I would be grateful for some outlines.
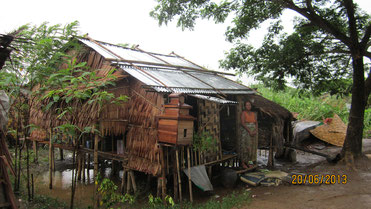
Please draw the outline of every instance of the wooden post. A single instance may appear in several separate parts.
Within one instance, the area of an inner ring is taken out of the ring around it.
[[[268,159],[268,165],[266,166],[271,167],[275,166],[274,165],[273,158],[273,135],[272,137],[273,133],[273,129],[272,132],[270,140],[269,154]]]
[[[130,172],[131,182],[132,180],[132,185],[134,193],[134,195],[137,191],[137,188],[135,180],[134,172],[131,170]]]
[[[90,180],[90,166],[91,156],[92,155],[88,154],[87,165],[87,172],[86,170],[87,174],[88,183],[91,183],[89,182]]]
[[[53,145],[52,146],[52,167],[53,173],[55,170],[55,149]]]
[[[60,154],[60,160],[63,161],[64,159],[64,153],[62,148],[59,148]]]
[[[78,161],[77,170],[77,179],[80,180],[81,180],[82,174],[82,157],[80,152],[78,152],[77,155],[77,163]]]
[[[120,192],[123,194],[125,191],[125,182],[126,174],[127,172],[125,168],[123,170],[122,180],[121,183]],[[124,168],[124,165],[123,166]]]
[[[174,189],[173,187],[174,193],[174,199],[177,203],[178,201],[178,183],[176,165],[176,161],[174,160],[173,163],[173,179]],[[174,153],[173,153],[174,155],[176,154]],[[172,158],[174,159],[175,159],[176,158]]]
[[[52,162],[53,164],[52,159],[52,131],[50,128],[49,137],[49,189],[52,189]]]
[[[163,201],[165,201],[166,193],[166,184],[165,179],[166,175],[165,164],[164,156],[163,147],[162,145],[159,145],[160,147],[161,164],[162,171],[161,174],[162,175],[161,177],[162,183],[161,181],[162,186],[161,184],[162,190],[162,197]]]
[[[38,145],[37,141],[33,140],[33,149],[35,157],[34,158],[34,163],[38,163]]]
[[[132,183],[130,175],[130,169],[127,173],[127,184],[126,193],[130,194],[131,188],[131,181]]]
[[[179,168],[179,156],[178,149],[176,146],[176,157],[175,161],[176,159],[177,171],[178,178],[179,194],[179,199],[181,203],[182,201],[182,195],[181,182],[181,178]]]
[[[98,173],[98,152],[99,140],[99,136],[96,134],[95,133],[94,148],[94,181],[95,183]],[[95,187],[94,196],[94,208],[98,208],[99,207],[98,190],[98,184],[94,183]]]
[[[191,176],[191,172],[190,167],[191,169],[190,163],[191,165],[190,156],[190,149],[188,145],[187,150],[188,165],[188,169],[189,185],[190,201],[193,202],[193,198],[192,185]]]

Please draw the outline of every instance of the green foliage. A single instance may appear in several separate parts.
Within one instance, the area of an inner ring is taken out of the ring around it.
[[[127,193],[124,195],[118,193],[118,187],[111,180],[107,178],[101,178],[103,177],[99,174],[98,174],[95,183],[99,185],[98,190],[100,197],[101,197],[100,206],[105,208],[109,208],[120,203],[124,204],[129,203],[130,205],[134,203],[135,200],[134,197]]]
[[[194,134],[192,143],[195,150],[203,152],[204,151],[208,152],[209,151],[216,151],[217,147],[217,143],[216,139],[211,136],[210,133],[206,132],[200,132],[202,133],[198,133]]]
[[[221,201],[219,200],[212,199],[207,202],[204,204],[198,206],[195,208],[202,209],[223,209],[238,208],[240,207],[248,204],[250,200],[250,192],[246,191],[241,192],[243,193],[238,193],[234,192],[224,197],[223,197]]]
[[[305,96],[302,95],[299,90],[292,88],[287,87],[284,91],[274,91],[262,85],[255,85],[257,86],[252,86],[266,98],[275,102],[286,108],[290,111],[299,113],[298,119],[302,119],[318,121],[322,121],[323,118],[331,118],[336,113],[341,118],[344,123],[348,124],[349,110],[347,106],[350,101],[350,97],[338,97],[327,94],[318,97],[308,94]],[[365,110],[364,127],[364,137],[371,137],[371,109],[369,108]]]
[[[167,195],[165,198],[165,204],[160,197],[153,197],[153,195],[151,194],[149,195],[148,196],[148,209],[156,209],[161,208],[165,209],[170,208],[174,208],[175,204],[174,199],[173,201],[172,197]]]

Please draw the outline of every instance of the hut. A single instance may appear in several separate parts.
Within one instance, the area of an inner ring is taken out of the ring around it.
[[[106,89],[117,96],[126,94],[130,99],[126,103],[119,105],[109,104],[99,111],[96,105],[87,103],[82,105],[79,114],[74,123],[80,127],[89,126],[98,127],[102,135],[86,138],[79,151],[95,155],[95,165],[98,165],[97,158],[106,158],[121,162],[125,172],[121,189],[130,188],[132,184],[135,190],[134,171],[147,173],[158,178],[159,191],[162,188],[162,194],[166,194],[166,178],[173,175],[174,185],[174,196],[181,198],[181,171],[186,168],[203,165],[209,168],[217,164],[232,166],[238,166],[237,149],[240,136],[239,127],[243,101],[250,100],[259,112],[259,144],[263,147],[273,147],[279,152],[283,152],[283,143],[291,140],[291,113],[282,107],[260,96],[252,89],[229,79],[225,77],[232,74],[208,70],[174,53],[167,55],[149,52],[137,48],[128,48],[107,43],[88,38],[79,38],[78,42],[82,48],[78,50],[71,50],[71,54],[76,58],[77,62],[86,62],[90,70],[100,69],[97,74],[103,78],[113,69],[117,69],[113,75],[117,78],[114,85]],[[63,121],[56,118],[52,111],[42,111],[42,106],[49,102],[36,100],[31,103],[31,122],[41,128],[31,133],[31,139],[43,143],[49,138],[51,128],[60,125]],[[63,149],[68,149],[67,145],[55,144]],[[210,176],[212,169],[208,169]]]

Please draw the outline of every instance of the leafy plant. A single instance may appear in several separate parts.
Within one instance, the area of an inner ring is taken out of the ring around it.
[[[208,132],[204,131],[199,133],[194,134],[193,139],[193,146],[195,150],[200,151],[207,151],[205,152],[212,151],[216,151],[217,147],[217,143],[216,139],[211,136]]]
[[[105,208],[109,208],[119,203],[123,203],[124,204],[126,203],[133,204],[135,200],[134,197],[127,193],[124,195],[118,193],[118,188],[115,184],[114,182],[107,178],[102,178],[102,176],[98,173],[95,183],[99,185],[98,187],[98,191],[101,198],[100,205],[104,207]]]

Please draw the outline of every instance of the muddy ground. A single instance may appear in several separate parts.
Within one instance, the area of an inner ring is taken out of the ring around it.
[[[307,175],[324,175],[328,174],[337,176],[340,175],[340,185],[337,178],[335,184],[323,184],[317,185],[313,184],[299,185],[293,185],[288,183],[275,187],[264,187],[262,186],[251,188],[251,195],[252,199],[251,203],[243,208],[262,208],[266,209],[283,208],[324,208],[328,209],[351,208],[371,208],[371,161],[367,158],[360,160],[356,162],[356,169],[352,170],[341,162],[335,165],[328,163],[325,158],[302,152],[297,153],[298,163],[293,164],[276,162],[278,169],[288,172],[293,172],[302,173]],[[320,152],[331,154],[339,152],[340,148],[333,146],[324,146],[320,143],[310,146],[321,148]],[[371,139],[364,139],[363,148],[364,153],[371,158]],[[342,175],[347,175],[347,181],[343,185],[344,180]]]
[[[335,184],[319,184],[293,185],[289,182],[285,182],[279,186],[263,187],[265,186],[250,187],[240,181],[237,182],[237,186],[232,189],[226,189],[214,181],[215,185],[215,191],[207,194],[194,187],[194,194],[195,204],[205,202],[211,198],[218,200],[235,191],[240,192],[246,190],[250,190],[251,202],[242,208],[266,208],[264,209],[282,208],[371,208],[371,160],[365,159],[356,162],[356,170],[350,169],[341,162],[335,165],[327,162],[325,158],[299,151],[297,153],[297,162],[293,163],[275,160],[275,169],[291,173],[299,173],[305,175],[330,175],[341,176],[341,183],[339,184],[337,179]],[[59,155],[56,149],[56,171],[53,176],[53,189],[49,190],[48,186],[49,178],[47,163],[47,149],[40,149],[44,153],[45,157],[40,157],[38,165],[32,164],[33,170],[35,177],[35,193],[53,197],[69,206],[72,161],[68,152],[65,152],[65,161],[58,160]],[[92,169],[86,182],[79,182],[77,187],[75,203],[80,208],[85,208],[92,204],[93,188]],[[332,155],[339,152],[341,148],[327,145],[319,141],[309,144],[307,148]],[[363,148],[364,153],[371,157],[371,139],[364,139]],[[263,152],[258,161],[259,161],[262,168],[266,163],[267,157]],[[118,185],[120,181],[121,172],[113,179]],[[110,168],[100,171],[106,174],[106,178],[110,176]],[[186,187],[183,195],[185,195],[184,199],[188,199],[188,192]],[[347,175],[347,182],[343,184],[343,175]],[[144,196],[140,201],[145,203],[146,200]],[[137,204],[136,208],[141,207]]]

